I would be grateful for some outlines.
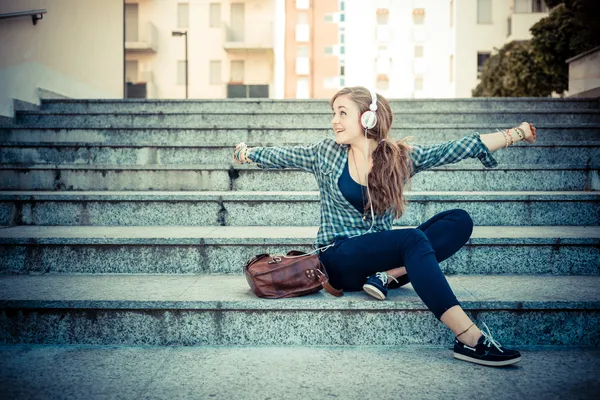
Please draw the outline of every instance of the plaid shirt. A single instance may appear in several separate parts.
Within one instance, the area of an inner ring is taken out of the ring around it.
[[[294,168],[313,173],[318,183],[321,201],[320,208],[320,226],[314,246],[319,247],[329,244],[337,238],[349,237],[367,232],[371,226],[370,214],[367,219],[363,221],[363,214],[350,204],[339,189],[338,183],[348,156],[349,145],[337,144],[334,139],[328,138],[316,143],[305,145],[273,147],[254,147],[249,149],[248,158],[256,163],[260,169],[275,169]],[[458,162],[466,158],[479,158],[484,166],[490,168],[496,167],[497,163],[476,132],[463,138],[433,145],[412,145],[410,156],[413,163],[413,175],[430,168]],[[378,232],[392,229],[394,217],[391,207],[382,215],[376,215],[372,232]]]

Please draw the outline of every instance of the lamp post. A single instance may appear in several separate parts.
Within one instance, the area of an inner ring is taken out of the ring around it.
[[[185,38],[185,77],[186,95],[186,99],[188,99],[188,42],[187,31],[172,31],[172,36],[176,37],[180,36],[184,36]]]

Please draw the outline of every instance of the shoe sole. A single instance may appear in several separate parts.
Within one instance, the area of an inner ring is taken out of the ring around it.
[[[474,358],[458,353],[454,352],[453,354],[454,358],[469,362],[475,363],[487,366],[502,366],[511,365],[521,361],[521,357],[503,361],[498,361],[492,362]]]
[[[366,284],[364,285],[363,286],[363,290],[371,296],[377,299],[381,300],[385,300],[386,296],[378,289],[375,287],[371,285]]]

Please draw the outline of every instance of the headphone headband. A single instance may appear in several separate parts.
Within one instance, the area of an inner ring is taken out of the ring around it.
[[[377,96],[375,92],[370,88],[368,88],[369,91],[371,95],[372,101],[372,102],[369,108],[370,108],[371,111],[376,111],[377,109]]]

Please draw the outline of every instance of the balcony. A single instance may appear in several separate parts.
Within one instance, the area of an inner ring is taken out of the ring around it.
[[[230,52],[246,50],[273,51],[274,43],[274,31],[272,22],[252,21],[246,20],[244,29],[235,28],[226,23],[223,23],[223,46],[225,50]]]
[[[548,15],[548,13],[514,13],[508,18],[507,37],[507,42],[515,40],[529,40],[533,37],[529,29],[537,22]]]
[[[156,53],[158,48],[158,31],[156,27],[152,22],[147,22],[145,32],[143,30],[138,37],[141,41],[125,41],[125,47],[126,51],[132,53]]]

